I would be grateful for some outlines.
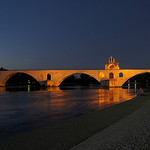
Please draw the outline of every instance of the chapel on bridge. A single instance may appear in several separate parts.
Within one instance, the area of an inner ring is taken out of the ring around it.
[[[106,70],[110,69],[109,70],[115,69],[119,69],[119,63],[115,62],[115,57],[114,59],[111,55],[108,59],[108,63],[105,64],[105,70]]]

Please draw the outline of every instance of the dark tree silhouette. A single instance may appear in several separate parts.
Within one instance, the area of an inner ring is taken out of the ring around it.
[[[8,71],[8,70],[2,67],[1,66],[0,71]]]

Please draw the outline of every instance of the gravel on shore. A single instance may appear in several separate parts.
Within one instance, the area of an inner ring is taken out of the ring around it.
[[[128,101],[118,104],[112,106],[98,111],[89,113],[72,119],[66,120],[60,123],[52,125],[49,125],[43,128],[38,129],[5,139],[0,141],[0,150],[34,150],[32,149],[41,150],[66,150],[72,147],[72,150],[80,149],[85,150],[110,149],[127,149],[129,148],[134,149],[137,147],[145,146],[146,148],[149,146],[148,143],[150,138],[148,138],[150,133],[149,128],[150,123],[149,122],[150,110],[147,108],[150,108],[150,94],[146,94],[145,96],[140,96]],[[81,142],[87,139],[88,140],[82,143]]]
[[[131,114],[123,118],[117,122],[110,126],[99,132],[93,136],[89,138],[85,141],[70,149],[71,150],[132,150],[130,149],[139,150],[149,150],[150,148],[150,102],[146,104],[141,108],[140,108]]]

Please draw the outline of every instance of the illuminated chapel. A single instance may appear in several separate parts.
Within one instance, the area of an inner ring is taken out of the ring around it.
[[[114,59],[111,55],[108,59],[108,63],[105,64],[105,69],[108,70],[109,69],[110,70],[115,69],[119,69],[119,63],[115,62],[115,57]]]

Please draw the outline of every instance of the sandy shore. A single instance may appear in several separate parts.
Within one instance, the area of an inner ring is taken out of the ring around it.
[[[41,150],[45,150],[49,149],[54,150],[66,150],[72,147],[72,150],[79,149],[95,149],[93,150],[102,149],[113,149],[117,147],[119,150],[119,146],[123,145],[124,141],[126,144],[126,139],[130,141],[129,139],[131,131],[132,133],[131,139],[135,139],[134,134],[138,131],[138,127],[140,128],[142,133],[143,128],[141,124],[145,125],[145,132],[150,133],[148,129],[149,124],[141,123],[144,121],[149,123],[148,120],[150,121],[150,117],[144,117],[148,114],[150,116],[150,110],[147,108],[150,108],[150,94],[148,93],[144,96],[140,96],[128,101],[94,112],[89,113],[69,120],[64,121],[61,123],[34,130],[30,132],[27,132],[23,134],[11,137],[7,139],[0,141],[0,149],[5,150],[34,150],[32,149]],[[140,138],[136,138],[135,143],[139,143]],[[109,145],[109,148],[104,146]],[[138,133],[136,137],[139,137]],[[134,146],[131,141],[131,145]],[[136,128],[137,126],[136,130],[132,131]],[[82,143],[80,142],[85,141]]]

